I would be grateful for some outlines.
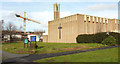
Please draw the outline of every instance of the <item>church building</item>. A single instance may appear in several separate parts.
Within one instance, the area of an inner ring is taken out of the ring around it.
[[[118,28],[119,22],[118,24],[118,19],[112,19],[106,18],[95,16],[80,14],[76,14],[61,18],[60,17],[60,4],[56,4],[58,3],[54,4],[54,20],[49,21],[48,24],[48,35],[44,35],[43,38],[43,42],[49,42],[64,43],[76,43],[76,37],[81,34],[93,34],[101,32],[118,32]]]

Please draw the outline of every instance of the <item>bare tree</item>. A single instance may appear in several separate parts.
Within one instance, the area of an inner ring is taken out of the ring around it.
[[[8,33],[10,36],[10,43],[12,39],[12,35],[14,35],[16,30],[17,30],[17,27],[11,22],[9,22],[6,28],[8,29],[6,30],[10,33]]]
[[[2,26],[2,30],[4,30],[4,25],[3,27],[4,21],[5,20],[1,20]]]
[[[39,41],[42,41],[43,39],[42,40],[43,34],[44,33],[46,32],[43,30],[34,30],[34,32],[38,35],[39,39]]]
[[[2,33],[3,24],[2,26],[3,22],[1,19],[0,24],[0,42],[1,44]]]
[[[9,31],[13,31],[16,30],[16,26],[13,24],[11,23],[13,22],[9,22],[7,26],[7,30]]]

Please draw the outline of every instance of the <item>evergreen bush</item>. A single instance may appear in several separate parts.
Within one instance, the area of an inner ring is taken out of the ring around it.
[[[102,44],[107,45],[111,45],[109,46],[114,45],[116,44],[116,39],[112,36],[111,35],[109,36],[102,41]]]
[[[76,38],[77,43],[102,43],[102,41],[106,38],[111,35],[112,36],[116,39],[116,43],[119,44],[120,44],[119,41],[120,43],[120,33],[110,32],[109,31],[109,35],[105,32],[100,32],[102,33],[90,34],[86,34],[78,35]]]

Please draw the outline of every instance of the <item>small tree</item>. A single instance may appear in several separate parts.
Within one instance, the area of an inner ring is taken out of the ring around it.
[[[109,46],[114,45],[116,44],[116,39],[112,36],[111,35],[109,36],[101,42],[103,43],[101,44],[107,45],[111,45]]]

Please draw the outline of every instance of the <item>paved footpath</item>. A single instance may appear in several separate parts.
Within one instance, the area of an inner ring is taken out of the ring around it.
[[[69,54],[82,53],[82,52],[88,52],[88,51],[96,51],[96,50],[101,50],[101,49],[108,49],[108,48],[113,48],[118,46],[101,47],[101,48],[87,49],[87,50],[77,50],[78,51],[60,52],[60,53],[48,53],[48,54],[12,54],[12,53],[5,52],[6,54],[9,55],[9,56],[6,56],[9,57],[8,59],[5,58],[5,59],[3,59],[3,62],[31,62],[35,60],[43,59],[43,58],[49,58],[49,57],[62,56],[62,55],[69,55]],[[11,57],[11,56],[14,56],[14,57]],[[5,56],[3,55],[4,58]],[[15,55],[15,56],[14,55]],[[10,56],[10,57],[9,56]]]
[[[15,54],[3,51],[2,52],[2,62],[7,61],[5,60],[10,59],[20,57],[28,56],[30,54]]]

